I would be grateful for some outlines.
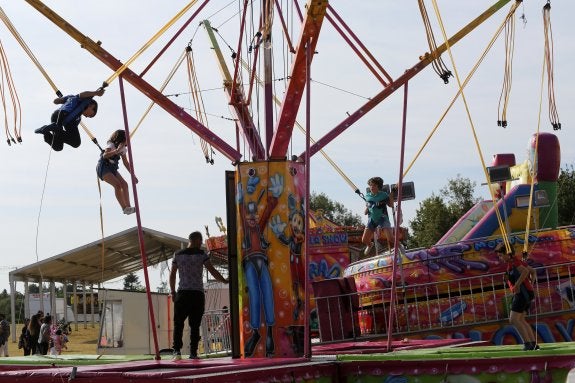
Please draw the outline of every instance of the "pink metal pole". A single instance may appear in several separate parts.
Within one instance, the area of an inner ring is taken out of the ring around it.
[[[341,23],[344,28],[351,36],[363,50],[366,54],[378,68],[382,72],[389,82],[393,81],[392,77],[388,74],[371,53],[365,46],[357,36],[339,15],[332,6],[328,4],[328,10],[332,12],[335,18]]]
[[[240,34],[238,40],[238,44],[236,52],[236,56],[234,72],[233,79],[231,86],[230,97],[232,103],[236,102],[235,92],[236,90],[236,83],[239,69],[241,60],[241,49],[244,29],[246,13],[247,11],[248,0],[244,0],[244,10],[242,16],[240,27]]]
[[[147,266],[147,258],[145,250],[143,231],[142,228],[140,215],[139,202],[137,196],[136,180],[134,168],[134,164],[132,150],[130,143],[130,136],[124,90],[123,81],[123,75],[119,75],[119,80],[124,124],[126,135],[129,159],[131,170],[131,180],[135,206],[136,210],[138,233],[142,264],[144,272],[146,291],[148,302],[148,308],[153,337],[155,353],[155,359],[160,360],[161,358],[159,352],[158,339],[156,329],[154,310],[151,297],[150,287]]]
[[[140,75],[142,78],[148,71],[175,40],[187,27],[195,18],[198,14],[210,0],[205,0],[200,6],[193,14],[182,26],[160,51],[143,71]]]
[[[302,20],[303,22],[303,16],[300,8],[298,2],[298,0],[294,0],[294,5],[299,17],[301,23]]]
[[[278,0],[275,0],[275,4],[278,11],[279,16],[286,39],[291,53],[295,53],[295,50],[288,32],[286,23],[285,22],[281,8],[279,3]]]
[[[350,47],[356,54],[360,59],[378,80],[382,85],[386,86],[388,84],[375,69],[362,53],[343,31],[335,22],[333,18],[326,13],[326,19],[331,22],[332,25],[340,35],[348,44]],[[388,81],[392,81],[391,79]]]
[[[403,111],[402,132],[401,145],[400,164],[398,184],[397,205],[397,213],[394,219],[395,234],[394,237],[394,251],[392,271],[391,297],[388,327],[387,332],[388,336],[387,343],[387,350],[391,351],[392,334],[395,309],[396,291],[396,273],[399,245],[399,228],[401,213],[402,186],[403,178],[404,157],[405,147],[406,121],[407,111],[408,82],[406,82],[404,86],[404,100]]]
[[[271,54],[271,29],[268,35],[262,36],[264,68],[264,82],[265,126],[266,137],[265,138],[266,143],[265,147],[268,160],[269,157],[271,144],[274,133],[274,129],[273,125],[274,121],[273,109],[273,60]],[[263,3],[264,7],[263,26],[272,21],[267,19],[270,14],[267,10],[272,7],[271,0],[264,0]]]
[[[305,282],[304,285],[305,303],[304,314],[304,357],[311,358],[311,347],[309,325],[310,312],[309,307],[310,294],[309,287],[309,277],[308,273],[309,265],[309,244],[308,240],[309,236],[310,210],[309,211],[310,188],[310,171],[311,167],[309,154],[305,157],[306,181],[306,187],[305,210],[306,214],[305,229],[305,254],[304,265],[305,263],[304,278]],[[309,153],[310,142],[311,140],[310,135],[311,121],[310,117],[311,99],[311,67],[312,53],[309,39],[306,44],[306,153]]]

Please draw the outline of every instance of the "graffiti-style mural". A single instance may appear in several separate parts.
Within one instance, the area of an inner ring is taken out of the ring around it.
[[[302,163],[280,162],[260,162],[240,164],[236,173],[238,221],[238,245],[240,280],[241,343],[244,357],[287,357],[303,355],[303,318],[304,264],[302,257],[306,248],[303,239],[304,228],[305,175]]]

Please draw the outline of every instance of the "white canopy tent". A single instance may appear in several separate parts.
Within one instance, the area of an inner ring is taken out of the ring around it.
[[[51,307],[55,307],[55,283],[72,284],[74,297],[76,294],[76,286],[82,285],[84,308],[83,313],[92,312],[92,323],[94,322],[93,307],[88,311],[86,304],[87,285],[91,295],[93,285],[98,286],[105,282],[119,278],[129,273],[138,271],[143,268],[140,248],[140,242],[137,226],[63,253],[9,272],[9,279],[11,294],[11,306],[12,340],[16,341],[17,332],[15,326],[15,304],[16,282],[23,282],[25,293],[25,309],[26,317],[30,315],[28,283],[38,283],[49,282],[52,302]],[[186,246],[188,242],[187,238],[179,237],[142,227],[142,237],[148,266],[153,266],[172,258],[174,252]],[[94,299],[88,299],[93,306]],[[74,314],[76,315],[76,305],[74,305]],[[84,314],[84,322],[88,318]]]

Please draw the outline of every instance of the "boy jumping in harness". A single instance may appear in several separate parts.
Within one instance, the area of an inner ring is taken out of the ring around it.
[[[53,112],[51,119],[51,124],[47,125],[35,130],[35,133],[44,135],[44,141],[56,151],[62,151],[64,143],[76,148],[82,143],[78,129],[82,115],[91,118],[95,116],[97,112],[98,106],[97,102],[92,98],[95,96],[102,96],[104,93],[104,88],[100,88],[95,91],[86,91],[82,92],[77,95],[71,95],[55,98],[54,104],[63,104],[60,108]]]

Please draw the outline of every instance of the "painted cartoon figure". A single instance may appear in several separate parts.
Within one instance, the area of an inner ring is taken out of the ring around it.
[[[290,251],[290,270],[292,282],[292,290],[296,301],[296,305],[293,312],[293,319],[297,320],[303,307],[303,302],[300,293],[300,288],[304,288],[305,284],[305,277],[304,262],[302,258],[302,246],[304,243],[305,216],[303,206],[303,200],[298,204],[295,196],[291,194],[288,197],[289,221],[289,236],[284,233],[287,223],[282,222],[279,215],[275,215],[270,222],[270,227],[278,240],[289,247]]]
[[[258,205],[266,190],[262,188],[256,201],[249,201],[244,203],[242,184],[238,184],[237,193],[240,218],[243,223],[244,238],[242,244],[242,265],[248,290],[250,321],[250,325],[252,329],[252,335],[244,345],[244,353],[247,358],[252,356],[261,337],[259,330],[261,325],[261,312],[263,308],[267,330],[266,341],[266,357],[273,356],[275,349],[273,337],[273,327],[275,323],[274,308],[274,299],[272,287],[272,282],[269,269],[269,261],[266,252],[270,244],[265,238],[263,233],[273,209],[277,206],[279,197],[283,191],[283,175],[277,174],[270,178],[270,184],[266,207],[262,213],[258,214]],[[247,193],[251,195],[256,191],[260,179],[255,180],[255,175],[251,174],[248,182]]]

